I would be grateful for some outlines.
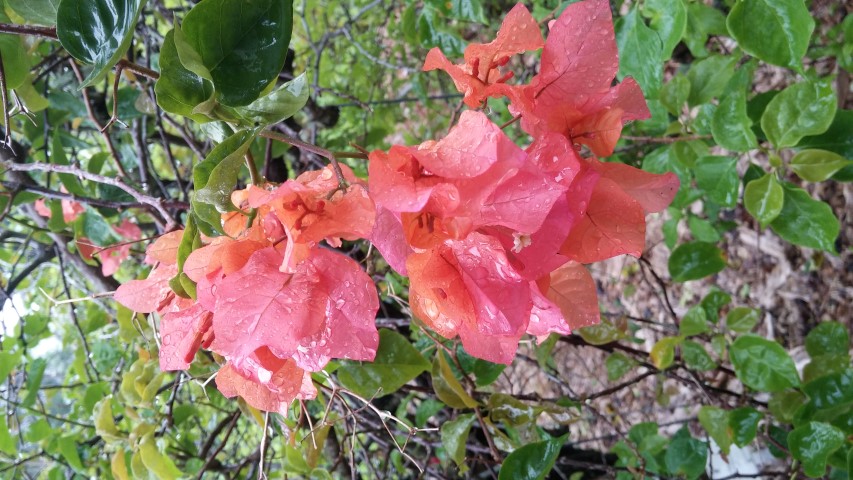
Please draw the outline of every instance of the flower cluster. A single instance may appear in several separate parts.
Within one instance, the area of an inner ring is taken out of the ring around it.
[[[611,154],[625,122],[650,116],[641,91],[631,78],[611,87],[618,68],[612,22],[607,0],[589,0],[570,5],[551,25],[547,40],[543,39],[538,24],[522,5],[513,8],[493,42],[468,46],[463,64],[454,65],[436,48],[429,53],[424,70],[441,69],[450,74],[468,106],[477,107],[488,97],[505,97],[533,142],[525,148],[518,146],[482,112],[466,111],[445,138],[416,145],[369,153],[369,190],[346,166],[343,172],[350,185],[342,190],[331,167],[307,173],[276,187],[250,187],[231,195],[237,211],[222,216],[226,236],[203,240],[182,263],[177,252],[187,242],[180,231],[164,235],[149,247],[147,262],[156,265],[147,279],[128,282],[116,292],[116,300],[138,312],[157,312],[162,316],[160,362],[164,370],[186,369],[201,346],[225,359],[215,381],[225,396],[239,395],[257,409],[280,412],[295,398],[311,398],[316,392],[309,377],[333,358],[373,360],[379,341],[374,320],[379,305],[373,282],[352,259],[319,245],[340,246],[341,240],[370,239],[394,270],[410,278],[409,300],[413,314],[445,338],[459,337],[468,354],[494,362],[511,363],[523,334],[543,337],[596,323],[600,317],[594,281],[584,265],[622,254],[641,255],[644,246],[645,214],[666,208],[679,188],[676,175],[653,175],[622,164],[603,162],[580,154],[583,144],[595,155]],[[543,48],[540,72],[526,85],[511,84],[512,72],[504,72],[513,55]],[[176,295],[169,286],[179,274],[196,287],[194,300]]]

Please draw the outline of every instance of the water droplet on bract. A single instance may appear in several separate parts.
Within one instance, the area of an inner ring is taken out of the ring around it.
[[[439,314],[439,310],[438,306],[436,302],[428,298],[420,298],[420,305],[423,312],[430,320],[435,320]]]
[[[340,310],[345,304],[346,303],[344,299],[338,299],[335,303],[335,307]]]
[[[540,321],[540,319],[538,315],[534,313],[532,313],[530,318],[530,322],[533,323],[539,323]]]

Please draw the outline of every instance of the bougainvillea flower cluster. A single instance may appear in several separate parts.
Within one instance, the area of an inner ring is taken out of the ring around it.
[[[650,116],[638,84],[628,77],[613,87],[618,61],[608,1],[590,0],[570,5],[550,26],[546,40],[533,16],[520,4],[507,15],[493,43],[469,45],[462,64],[454,64],[437,49],[430,51],[423,70],[446,70],[471,108],[491,97],[507,97],[522,129],[532,137],[528,146],[519,146],[481,111],[465,111],[445,138],[369,153],[368,185],[343,168],[348,185],[343,189],[331,167],[306,173],[279,186],[250,186],[231,195],[237,210],[222,216],[223,237],[203,238],[181,263],[178,253],[187,240],[182,232],[167,233],[149,247],[146,261],[155,266],[146,280],[129,281],[116,292],[117,300],[137,312],[161,314],[161,369],[186,370],[201,347],[223,358],[216,385],[227,396],[241,395],[251,406],[268,411],[283,411],[294,398],[312,398],[316,393],[310,376],[335,358],[371,361],[379,343],[374,321],[379,301],[372,281],[353,260],[327,247],[339,247],[342,240],[370,239],[394,270],[409,277],[409,302],[412,314],[441,336],[460,339],[468,354],[493,362],[510,364],[524,335],[543,337],[596,323],[600,317],[595,284],[585,265],[623,254],[639,256],[644,249],[645,215],[666,208],[679,187],[675,174],[653,175],[623,164],[603,162],[594,157],[612,154],[624,123]],[[526,84],[513,83],[509,66],[513,56],[542,48],[540,72]],[[193,284],[195,298],[177,295],[170,286],[180,274]]]

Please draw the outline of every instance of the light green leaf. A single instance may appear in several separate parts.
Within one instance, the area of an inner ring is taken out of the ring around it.
[[[149,472],[161,480],[169,480],[176,479],[182,476],[182,472],[178,469],[169,457],[159,451],[155,444],[151,434],[145,436],[139,446],[139,454],[144,465]]]
[[[111,404],[112,396],[107,396],[97,404],[93,412],[94,421],[96,433],[107,443],[111,443],[123,440],[123,436],[116,427]]]
[[[13,458],[17,452],[17,443],[15,437],[12,436],[7,424],[6,416],[5,414],[0,416],[0,451]]]
[[[758,391],[771,392],[777,392],[800,384],[798,372],[791,358],[781,345],[776,342],[754,335],[749,334],[738,337],[730,347],[730,357],[737,376],[745,385]]]
[[[650,352],[650,358],[657,369],[664,370],[673,364],[675,356],[675,348],[681,344],[684,338],[679,336],[677,337],[665,337],[655,343]]]
[[[623,339],[627,337],[626,333],[608,321],[603,319],[600,323],[596,325],[580,328],[574,331],[584,339],[588,343],[592,345],[602,345]]]
[[[635,6],[629,13],[617,21],[615,27],[616,40],[620,54],[619,79],[629,76],[634,77],[641,86],[646,96],[650,98],[655,98],[662,82],[663,72],[661,60],[661,40],[657,33],[646,25]]]
[[[0,36],[0,52],[6,77],[7,88],[12,89],[17,89],[22,86],[27,79],[30,68],[30,59],[20,37],[16,35],[4,34]],[[0,117],[0,124],[2,121],[2,117]]]
[[[527,444],[513,451],[504,461],[499,474],[499,480],[543,480],[551,471],[567,436],[568,435],[543,441]]]
[[[768,63],[784,67],[799,69],[802,59],[806,52],[815,23],[802,0],[740,0],[735,3],[726,20],[728,30],[744,51]]]
[[[687,220],[688,226],[695,240],[711,243],[717,243],[721,238],[719,232],[715,229],[713,225],[709,220],[690,214]]]
[[[691,53],[697,58],[705,58],[709,54],[705,46],[709,35],[724,35],[727,33],[726,28],[726,19],[720,10],[700,2],[687,2],[687,9],[688,14],[687,21],[687,25],[684,35],[684,41]]]
[[[473,413],[459,415],[456,419],[450,421],[443,424],[440,429],[441,442],[451,459],[455,462],[457,466],[461,466],[464,462],[468,436],[472,425],[476,418]]]
[[[73,57],[82,62],[93,65],[93,69],[83,83],[82,87],[90,86],[102,78],[105,73],[116,64],[126,52],[130,44],[138,17],[145,2],[141,0],[61,0],[58,6],[56,32],[61,44]]]
[[[717,368],[717,364],[710,356],[702,345],[691,340],[685,340],[681,346],[683,358],[686,366],[691,369],[697,371],[709,371]]]
[[[846,159],[840,155],[826,150],[814,149],[807,149],[799,152],[793,157],[790,163],[791,169],[801,178],[810,182],[819,182],[829,178],[838,171],[848,166],[853,165],[853,161]]]
[[[258,134],[259,129],[239,131],[215,147],[204,160],[195,166],[193,170],[193,175],[196,191],[192,200],[194,209],[197,204],[205,204],[213,206],[220,213],[224,213],[234,209],[230,197],[237,181],[238,174],[244,163],[244,157],[252,142]],[[219,222],[219,218],[201,218],[207,223]]]
[[[729,312],[726,318],[726,325],[729,330],[736,333],[746,333],[752,330],[759,320],[760,315],[758,310],[746,307],[736,307]]]
[[[59,450],[62,456],[74,470],[80,473],[84,473],[86,470],[79,455],[77,448],[77,443],[73,437],[69,436],[61,436],[57,442]]]
[[[679,334],[685,336],[692,336],[710,331],[706,312],[700,304],[689,309],[682,319],[679,325]]]
[[[440,12],[447,17],[458,20],[487,24],[488,21],[484,13],[484,9],[480,0],[427,0],[426,3]]]
[[[690,82],[685,75],[676,75],[668,82],[661,87],[659,94],[659,98],[661,102],[668,111],[675,116],[679,116],[684,105],[687,101],[691,88]]]
[[[807,476],[815,478],[825,475],[827,458],[836,450],[844,444],[844,433],[831,425],[821,422],[810,422],[807,424],[799,427],[788,433],[788,443],[792,456],[803,463],[803,469]]]
[[[678,246],[672,253],[668,262],[669,270],[673,280],[677,282],[682,282],[699,279],[717,273],[726,267],[726,262],[724,254],[716,245],[703,242],[690,242]]]
[[[478,406],[478,402],[471,397],[456,377],[443,352],[438,350],[432,366],[432,378],[433,388],[438,398],[450,407],[459,409],[468,408],[474,408]]]
[[[758,179],[750,181],[746,186],[744,193],[744,206],[751,215],[758,220],[763,229],[771,222],[778,217],[782,211],[785,198],[783,188],[776,179],[774,174],[768,173]]]
[[[257,99],[260,94],[281,72],[290,41],[292,24],[292,2],[288,0],[205,0],[192,8],[183,21],[181,28],[188,42],[199,56],[212,77],[216,92],[217,100],[226,105],[235,106],[246,105]]]
[[[717,156],[705,156],[698,159],[694,169],[697,186],[705,192],[710,200],[722,206],[733,207],[737,203],[740,181],[737,170],[737,159],[729,157]]]
[[[840,230],[839,222],[829,205],[824,202],[813,199],[805,190],[784,184],[785,195],[783,209],[770,226],[779,236],[789,242],[806,247],[823,250],[835,253],[835,242]]]
[[[280,87],[271,93],[256,100],[246,107],[237,108],[237,112],[244,118],[259,125],[272,125],[280,122],[292,116],[304,107],[309,97],[310,89],[306,75],[303,73]]]
[[[637,365],[637,362],[630,358],[616,351],[608,356],[605,361],[607,372],[608,381],[612,382],[620,379],[633,368]]]
[[[21,17],[28,23],[46,26],[52,26],[56,24],[57,20],[57,11],[60,0],[6,0],[6,6]]]
[[[725,455],[729,455],[732,439],[728,427],[730,419],[730,412],[721,408],[710,406],[702,406],[698,413],[698,418],[700,423],[709,435],[717,444]]]
[[[375,395],[380,396],[391,394],[423,372],[430,369],[430,363],[411,344],[404,336],[394,331],[386,329],[379,329],[380,340],[375,359],[372,363],[346,362],[336,372],[338,379],[342,385],[364,397],[371,398]]]
[[[837,99],[832,87],[832,78],[824,78],[816,81],[802,81],[789,86],[777,95],[770,101],[761,117],[761,126],[768,139],[776,148],[780,148],[796,146],[802,138],[808,135],[817,135],[826,131],[832,123],[837,107]]]

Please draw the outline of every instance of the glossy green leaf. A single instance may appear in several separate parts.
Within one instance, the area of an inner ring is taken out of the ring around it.
[[[758,424],[763,416],[762,413],[751,407],[741,407],[730,411],[728,425],[731,435],[734,444],[740,447],[744,447],[753,441],[757,434]]]
[[[478,406],[478,402],[472,397],[467,392],[455,375],[444,353],[440,349],[437,353],[432,365],[432,382],[434,390],[439,399],[450,407],[459,409],[466,408],[474,408]]]
[[[688,98],[689,105],[694,106],[705,104],[722,93],[734,72],[734,68],[738,60],[736,56],[728,56],[714,55],[692,64],[687,74],[688,79],[691,85],[691,89]]]
[[[735,3],[726,20],[728,30],[744,51],[768,63],[784,67],[799,68],[802,58],[806,52],[815,23],[802,0],[740,0]]]
[[[260,98],[245,107],[238,108],[237,112],[245,119],[258,125],[272,125],[280,122],[292,116],[304,107],[308,99],[311,89],[306,76],[302,74],[283,85],[271,93]]]
[[[701,425],[709,435],[717,444],[725,455],[729,454],[732,442],[732,438],[729,430],[730,412],[722,408],[710,406],[702,406],[698,413],[698,418]]]
[[[829,354],[819,355],[812,357],[811,361],[804,366],[802,372],[802,379],[804,383],[810,382],[823,376],[842,372],[851,365],[850,355],[846,353],[842,354]]]
[[[259,130],[255,129],[239,131],[215,147],[204,160],[195,166],[193,170],[193,176],[196,190],[192,200],[194,211],[198,214],[201,209],[196,210],[197,204],[206,204],[215,208],[215,214],[204,218],[198,217],[207,223],[218,225],[220,221],[218,215],[234,209],[230,196],[237,182],[239,173],[245,162],[245,155]]]
[[[161,47],[159,61],[161,74],[155,85],[155,92],[158,105],[167,112],[186,116],[198,122],[210,121],[208,117],[200,113],[194,113],[196,107],[211,98],[213,94],[213,88],[212,84],[184,67],[178,54],[174,37],[176,28],[167,33]]]
[[[747,151],[757,147],[757,139],[751,128],[753,123],[747,113],[746,92],[751,89],[753,66],[747,65],[738,70],[729,82],[714,113],[711,124],[711,131],[715,141],[721,146],[729,150],[738,152]]]
[[[511,426],[518,426],[534,422],[537,416],[533,406],[527,404],[510,395],[499,393],[490,395],[487,407],[489,411],[489,417],[492,422],[502,422]]]
[[[61,0],[58,6],[56,32],[62,46],[77,60],[92,65],[93,69],[81,86],[89,86],[101,79],[106,72],[115,65],[126,52],[130,44],[137,20],[145,2],[141,0]]]
[[[464,462],[468,437],[471,428],[476,418],[472,412],[467,414],[462,414],[453,420],[443,423],[440,429],[441,442],[451,459],[455,462],[457,466],[461,466]]]
[[[811,357],[828,354],[847,354],[850,347],[850,336],[845,326],[838,322],[827,321],[819,324],[808,333],[805,340],[805,346],[806,350]]]
[[[608,356],[605,361],[605,365],[607,372],[608,381],[616,381],[621,378],[637,365],[637,362],[621,353],[616,352],[609,355]]]
[[[790,163],[790,168],[801,178],[810,182],[819,182],[827,179],[843,168],[853,165],[853,161],[846,159],[840,155],[826,150],[814,149],[807,149],[799,152],[793,157]]]
[[[703,242],[690,242],[678,246],[672,253],[668,262],[670,274],[673,280],[677,282],[683,282],[703,278],[721,271],[727,266],[724,254],[716,245]]]
[[[679,325],[679,334],[685,336],[692,336],[707,332],[710,330],[709,328],[706,311],[700,306],[694,306],[688,310],[682,319]]]
[[[747,184],[744,191],[744,206],[751,215],[758,220],[762,227],[766,227],[771,222],[778,217],[782,211],[785,199],[783,188],[776,179],[775,175],[771,173],[767,173],[762,177],[752,181]]]
[[[662,46],[660,60],[664,61],[670,58],[673,50],[680,41],[684,34],[687,26],[687,10],[683,0],[648,0],[642,3],[642,14],[650,20],[650,26],[658,35],[662,42]]]
[[[705,46],[710,35],[716,35],[727,34],[726,25],[726,19],[720,10],[700,2],[687,2],[687,9],[688,14],[686,27],[683,40],[692,54],[697,58],[703,58],[708,57],[709,53]]]
[[[692,340],[686,340],[681,344],[682,353],[682,357],[687,367],[696,371],[709,371],[714,369],[718,366],[702,345]]]
[[[773,230],[786,241],[803,246],[835,253],[835,242],[840,230],[839,222],[829,205],[824,202],[813,199],[805,190],[784,184],[784,202],[782,211],[770,225]]]
[[[705,192],[710,200],[722,206],[732,207],[737,204],[740,180],[737,170],[737,159],[723,156],[705,156],[698,159],[694,169],[697,186]]]
[[[759,321],[760,317],[760,313],[758,310],[746,307],[736,307],[729,312],[726,318],[726,327],[731,331],[737,333],[746,333],[751,331]]]
[[[663,70],[661,62],[662,48],[661,41],[658,33],[648,27],[640,15],[637,7],[634,7],[623,17],[616,21],[615,28],[616,40],[620,54],[619,77],[621,79],[627,76],[634,77],[642,87],[645,95],[650,98],[655,98],[662,82]]]
[[[700,305],[705,311],[706,315],[706,319],[714,323],[717,323],[719,319],[719,313],[722,308],[730,303],[732,299],[730,295],[716,287],[712,287],[710,292],[701,300]]]
[[[824,409],[853,404],[853,369],[849,365],[849,356],[847,361],[848,367],[842,371],[822,376],[808,383],[803,386],[803,391],[810,399],[814,407],[818,409]]]
[[[830,127],[823,133],[816,135],[804,137],[798,144],[799,147],[820,149],[831,151],[849,159],[853,158],[853,136],[848,133],[853,130],[853,110],[837,109]],[[848,168],[843,171],[851,170]]]
[[[543,480],[550,473],[568,435],[543,441],[531,443],[518,448],[505,458],[499,474],[499,480]]]
[[[800,384],[798,372],[791,358],[781,345],[776,342],[754,335],[748,334],[739,337],[734,341],[730,348],[729,354],[737,376],[745,385],[758,391],[771,392],[777,392]]]
[[[789,86],[770,101],[761,117],[761,126],[768,139],[775,147],[779,148],[796,146],[802,138],[808,135],[817,135],[826,131],[832,123],[837,107],[837,99],[832,87],[832,78],[824,78],[816,81],[802,81]]]
[[[690,93],[691,86],[689,81],[686,76],[680,75],[676,75],[670,81],[663,85],[659,92],[659,100],[670,113],[676,116],[680,115],[683,107]]]
[[[23,18],[24,21],[28,23],[47,26],[55,25],[57,21],[57,11],[60,0],[5,0],[6,6]]]
[[[681,344],[684,338],[680,337],[664,337],[655,343],[650,352],[650,358],[657,369],[664,370],[673,364],[675,356],[675,348]]]
[[[845,437],[842,431],[828,424],[821,422],[810,422],[807,424],[799,427],[788,433],[788,443],[792,456],[803,463],[803,469],[807,476],[815,478],[825,475],[827,458],[836,450],[844,444]]]
[[[371,398],[375,395],[382,396],[393,393],[408,382],[430,368],[430,363],[409,342],[405,337],[394,331],[386,329],[379,329],[380,339],[375,359],[373,363],[360,363],[352,362],[346,363],[337,370],[338,380],[347,388],[367,398]]]
[[[246,105],[257,99],[263,90],[276,79],[282,69],[290,40],[292,25],[292,2],[288,0],[205,0],[192,8],[183,21],[181,28],[188,42],[199,55],[212,77],[218,100],[225,105],[236,106]]]
[[[707,462],[708,451],[708,447],[706,443],[692,437],[685,426],[675,434],[672,438],[664,456],[665,464],[669,472],[675,474],[682,474],[689,479],[695,479],[704,473]]]

